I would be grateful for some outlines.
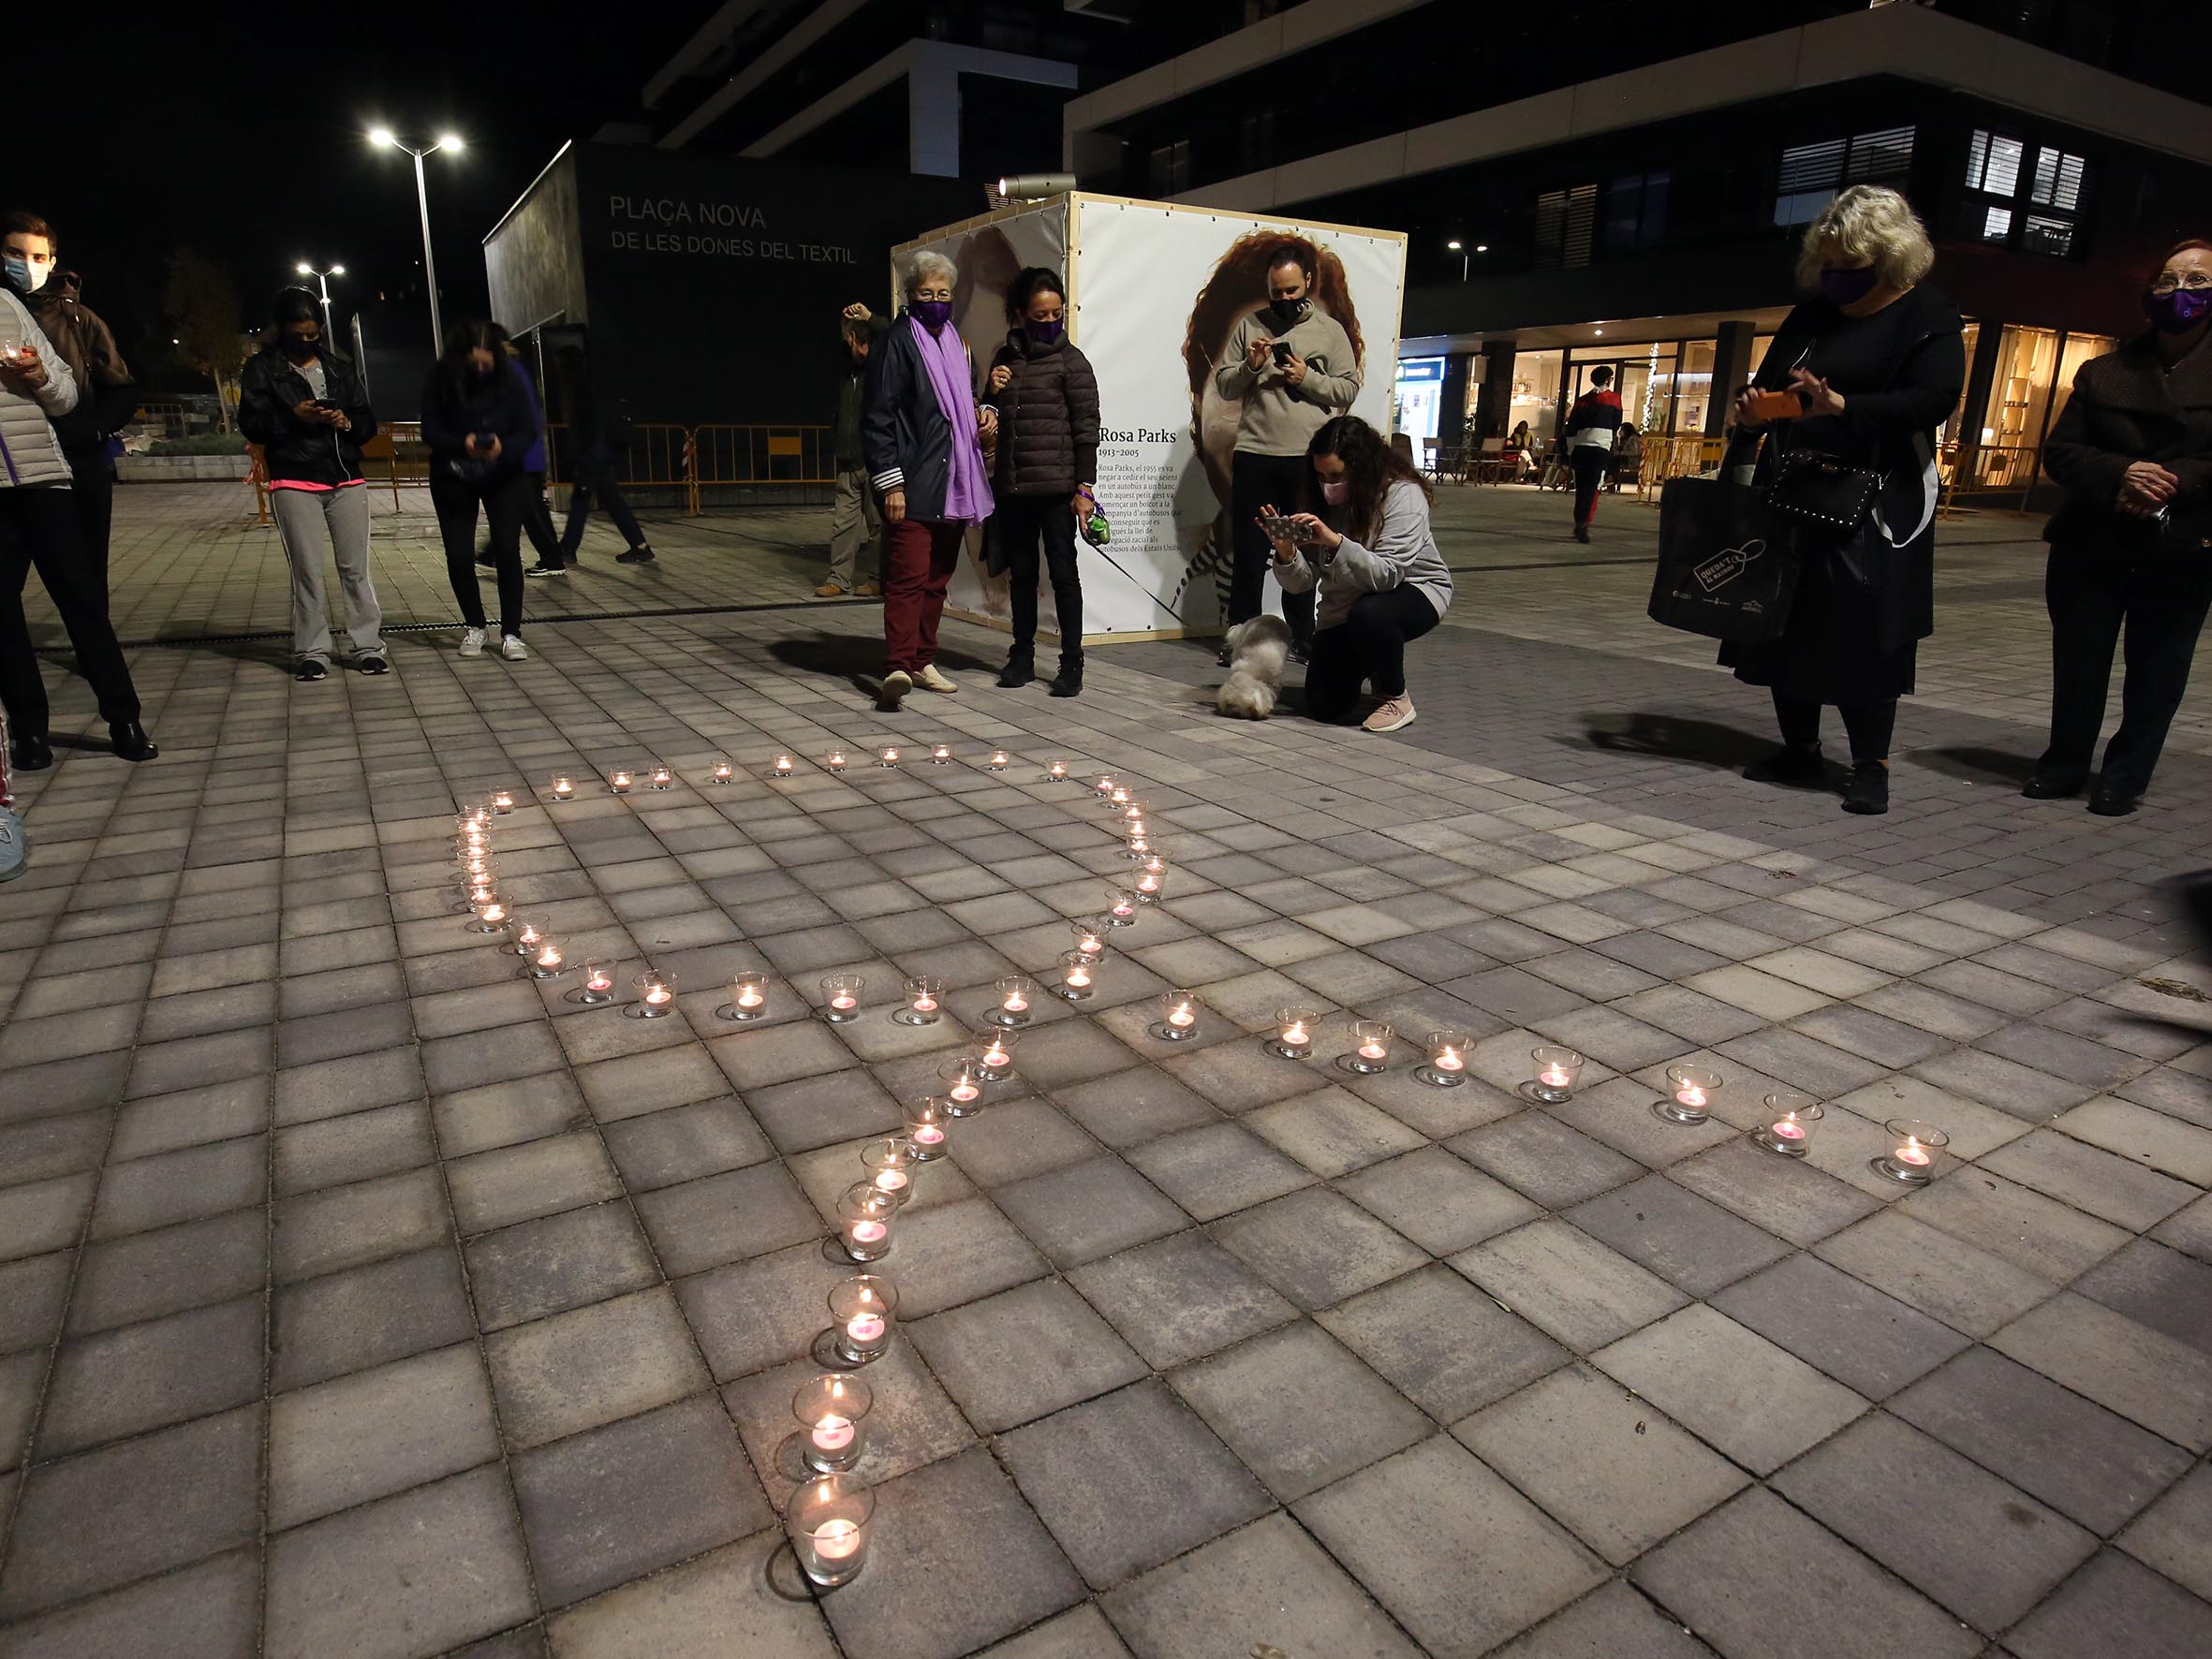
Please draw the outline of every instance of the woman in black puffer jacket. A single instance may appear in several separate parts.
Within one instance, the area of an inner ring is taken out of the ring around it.
[[[1065,294],[1057,273],[1037,267],[1023,272],[1008,292],[1010,333],[989,370],[986,402],[996,409],[998,424],[994,488],[996,508],[993,532],[1010,580],[1014,641],[998,685],[1017,688],[1033,681],[1038,609],[1039,551],[1040,539],[1054,595],[1061,646],[1060,667],[1050,689],[1054,697],[1075,697],[1083,685],[1082,594],[1076,547],[1077,521],[1092,512],[1099,436],[1099,409],[1096,377],[1086,358],[1065,335]]]

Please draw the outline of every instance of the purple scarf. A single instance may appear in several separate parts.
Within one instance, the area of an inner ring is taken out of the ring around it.
[[[940,408],[951,430],[947,490],[940,521],[980,523],[994,512],[995,503],[984,471],[978,433],[978,418],[967,359],[958,330],[950,323],[935,335],[916,318],[907,319]]]

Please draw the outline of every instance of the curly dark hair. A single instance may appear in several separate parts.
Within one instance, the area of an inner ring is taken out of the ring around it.
[[[1323,455],[1333,456],[1344,462],[1349,491],[1347,525],[1351,526],[1356,536],[1371,541],[1379,527],[1383,503],[1392,483],[1403,480],[1416,485],[1433,507],[1434,492],[1428,480],[1381,434],[1361,418],[1347,414],[1332,418],[1317,431],[1307,449],[1306,510],[1320,513],[1322,509],[1310,462]]]
[[[1028,307],[1038,293],[1048,291],[1060,297],[1064,307],[1066,301],[1066,288],[1058,273],[1048,268],[1036,267],[1022,270],[1008,288],[1005,302],[1008,323],[1018,326],[1025,319]]]

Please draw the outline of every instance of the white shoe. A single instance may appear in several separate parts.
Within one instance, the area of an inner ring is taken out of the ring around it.
[[[467,658],[480,657],[484,652],[487,636],[484,628],[472,627],[465,629],[459,647],[458,655]]]
[[[957,683],[943,674],[932,664],[922,668],[914,677],[916,682],[922,688],[935,693],[950,695],[956,694],[959,688]]]
[[[531,653],[521,638],[510,634],[504,636],[500,653],[507,661],[527,661]]]
[[[1409,696],[1401,694],[1380,703],[1363,722],[1365,730],[1375,733],[1392,732],[1412,724],[1417,715]]]
[[[913,677],[902,670],[894,670],[885,675],[880,693],[880,705],[887,710],[897,709],[914,686]]]

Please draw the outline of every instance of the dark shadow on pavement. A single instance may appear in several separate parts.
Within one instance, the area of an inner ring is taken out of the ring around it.
[[[818,633],[777,639],[770,647],[770,654],[779,663],[798,670],[842,678],[873,700],[878,694],[884,671],[882,639],[878,636]],[[936,661],[948,672],[995,670],[996,664],[941,644]]]
[[[1929,770],[1970,783],[1998,783],[2016,787],[2026,783],[2036,767],[2035,756],[1977,746],[1954,746],[1912,750],[1912,762]]]
[[[1619,715],[1585,715],[1585,739],[1591,746],[1612,753],[1641,754],[1737,771],[1767,756],[1777,743],[1772,734],[1751,732],[1720,723],[1648,711],[1637,711]]]

